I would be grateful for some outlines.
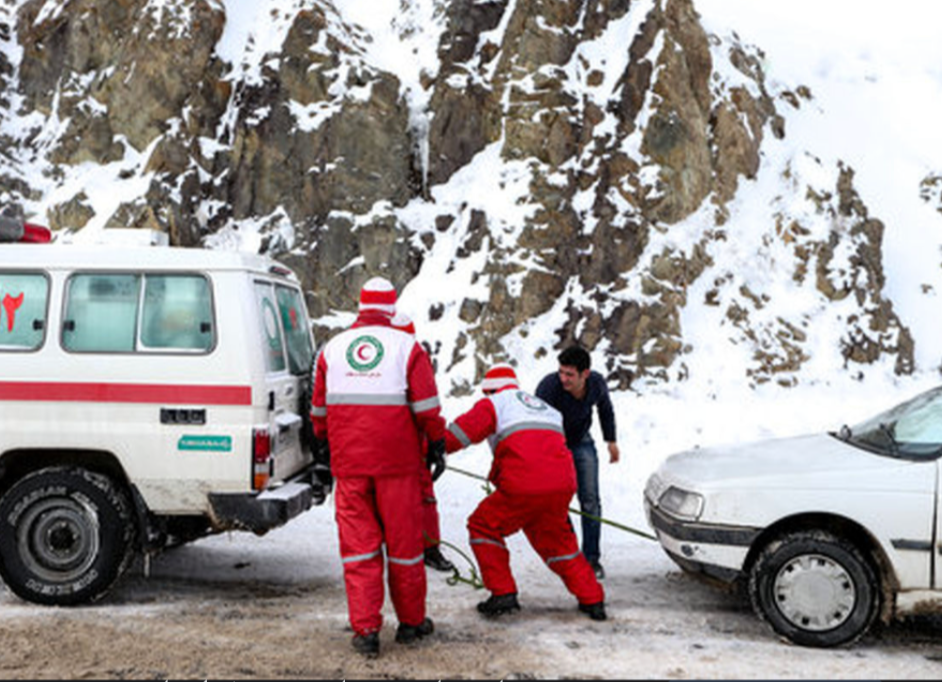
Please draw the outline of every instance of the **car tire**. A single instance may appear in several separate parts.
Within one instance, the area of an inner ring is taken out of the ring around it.
[[[109,477],[77,467],[55,466],[36,471],[19,480],[0,497],[0,575],[13,592],[25,600],[42,604],[68,606],[95,601],[103,596],[129,565],[133,550],[134,528],[128,496]]]
[[[869,629],[878,616],[880,608],[879,579],[861,551],[846,539],[824,531],[810,530],[787,534],[771,542],[760,552],[750,572],[749,591],[754,608],[758,615],[769,623],[776,633],[797,644],[814,647],[832,647],[853,643]]]

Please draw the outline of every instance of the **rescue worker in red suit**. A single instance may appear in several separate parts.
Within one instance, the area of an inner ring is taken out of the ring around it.
[[[370,279],[361,290],[358,316],[351,328],[330,339],[316,360],[311,414],[318,450],[328,451],[331,471],[335,479],[336,516],[354,649],[371,658],[378,655],[385,587],[383,576],[387,564],[389,595],[399,622],[395,638],[397,643],[411,643],[432,633],[435,626],[425,613],[426,579],[423,558],[422,510],[419,462],[425,457],[421,444],[427,440],[429,457],[443,465],[445,426],[430,358],[413,338],[391,327],[397,295],[390,281],[378,277]]]
[[[485,585],[491,593],[491,598],[478,604],[478,611],[488,616],[496,616],[519,609],[517,586],[512,573],[505,538],[522,529],[531,545],[579,602],[579,610],[596,620],[605,620],[604,591],[579,548],[576,536],[568,517],[568,506],[576,490],[576,475],[571,453],[566,445],[560,413],[535,396],[521,390],[512,366],[501,364],[488,369],[481,387],[486,396],[448,426],[446,451],[450,454],[487,438],[494,453],[489,479],[497,489],[484,499],[467,520],[470,542]]]
[[[444,470],[432,473],[425,460],[420,460],[420,467],[422,494],[422,525],[425,548],[424,553],[424,562],[426,566],[442,572],[455,572],[455,565],[445,557],[440,550],[440,522],[434,488],[434,482]],[[407,314],[397,311],[392,321],[392,327],[415,337],[416,331],[412,320]]]

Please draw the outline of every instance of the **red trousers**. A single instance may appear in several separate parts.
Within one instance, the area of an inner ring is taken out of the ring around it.
[[[384,569],[387,562],[390,597],[399,622],[414,626],[421,624],[425,617],[426,579],[423,555],[421,488],[419,476],[414,472],[408,475],[380,477],[342,477],[337,479],[335,488],[336,516],[351,627],[356,634],[363,635],[381,630],[384,598]],[[383,543],[388,562],[383,558]]]
[[[467,521],[471,546],[474,553],[486,588],[494,595],[517,593],[517,587],[510,568],[509,555],[504,538],[522,529],[531,545],[551,570],[559,576],[568,590],[584,605],[604,601],[604,592],[592,569],[580,551],[576,537],[568,518],[568,506],[572,497],[572,492],[538,495],[508,495],[498,489],[483,500]]]

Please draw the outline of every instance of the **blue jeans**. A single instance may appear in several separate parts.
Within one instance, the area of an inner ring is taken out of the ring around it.
[[[599,494],[598,473],[598,459],[596,449],[592,438],[588,433],[577,446],[571,448],[577,476],[577,493],[582,513],[601,518],[601,506]],[[584,515],[581,520],[582,534],[582,551],[588,562],[592,565],[598,564],[600,559],[600,545],[601,523]]]

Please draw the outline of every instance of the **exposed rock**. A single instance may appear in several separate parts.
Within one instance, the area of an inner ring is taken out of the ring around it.
[[[85,226],[90,219],[95,215],[94,209],[88,205],[88,196],[84,193],[80,193],[71,199],[56,206],[49,212],[49,227],[54,230],[68,229],[77,230]]]
[[[24,50],[20,81],[30,107],[58,116],[60,120],[68,121],[68,128],[52,158],[56,163],[107,162],[121,158],[124,151],[115,138],[122,135],[139,152],[168,129],[168,120],[179,116],[197,82],[201,82],[207,73],[211,54],[223,30],[224,12],[203,0],[187,4],[171,3],[157,7],[142,0],[111,1],[77,0],[62,11],[40,13],[46,4],[43,0],[32,0],[23,4],[18,16],[19,38]]]
[[[914,369],[914,340],[893,309],[892,302],[883,295],[885,280],[882,264],[883,223],[871,216],[853,186],[854,171],[840,163],[835,192],[820,192],[808,187],[807,194],[821,219],[830,225],[826,240],[815,239],[810,231],[795,221],[785,221],[778,215],[776,234],[783,243],[792,247],[798,262],[793,278],[801,286],[811,280],[830,306],[856,300],[848,309],[859,310],[859,314],[847,314],[838,345],[847,363],[869,364],[891,356],[895,374],[911,373]],[[795,385],[795,374],[809,358],[806,315],[795,320],[782,317],[770,309],[770,300],[766,293],[753,291],[745,285],[739,290],[745,302],[732,302],[727,312],[727,318],[753,348],[754,365],[747,368],[748,377],[759,384],[776,379],[782,385]]]
[[[920,196],[925,202],[930,203],[934,206],[938,213],[942,213],[942,177],[940,173],[929,173],[920,183]]]

